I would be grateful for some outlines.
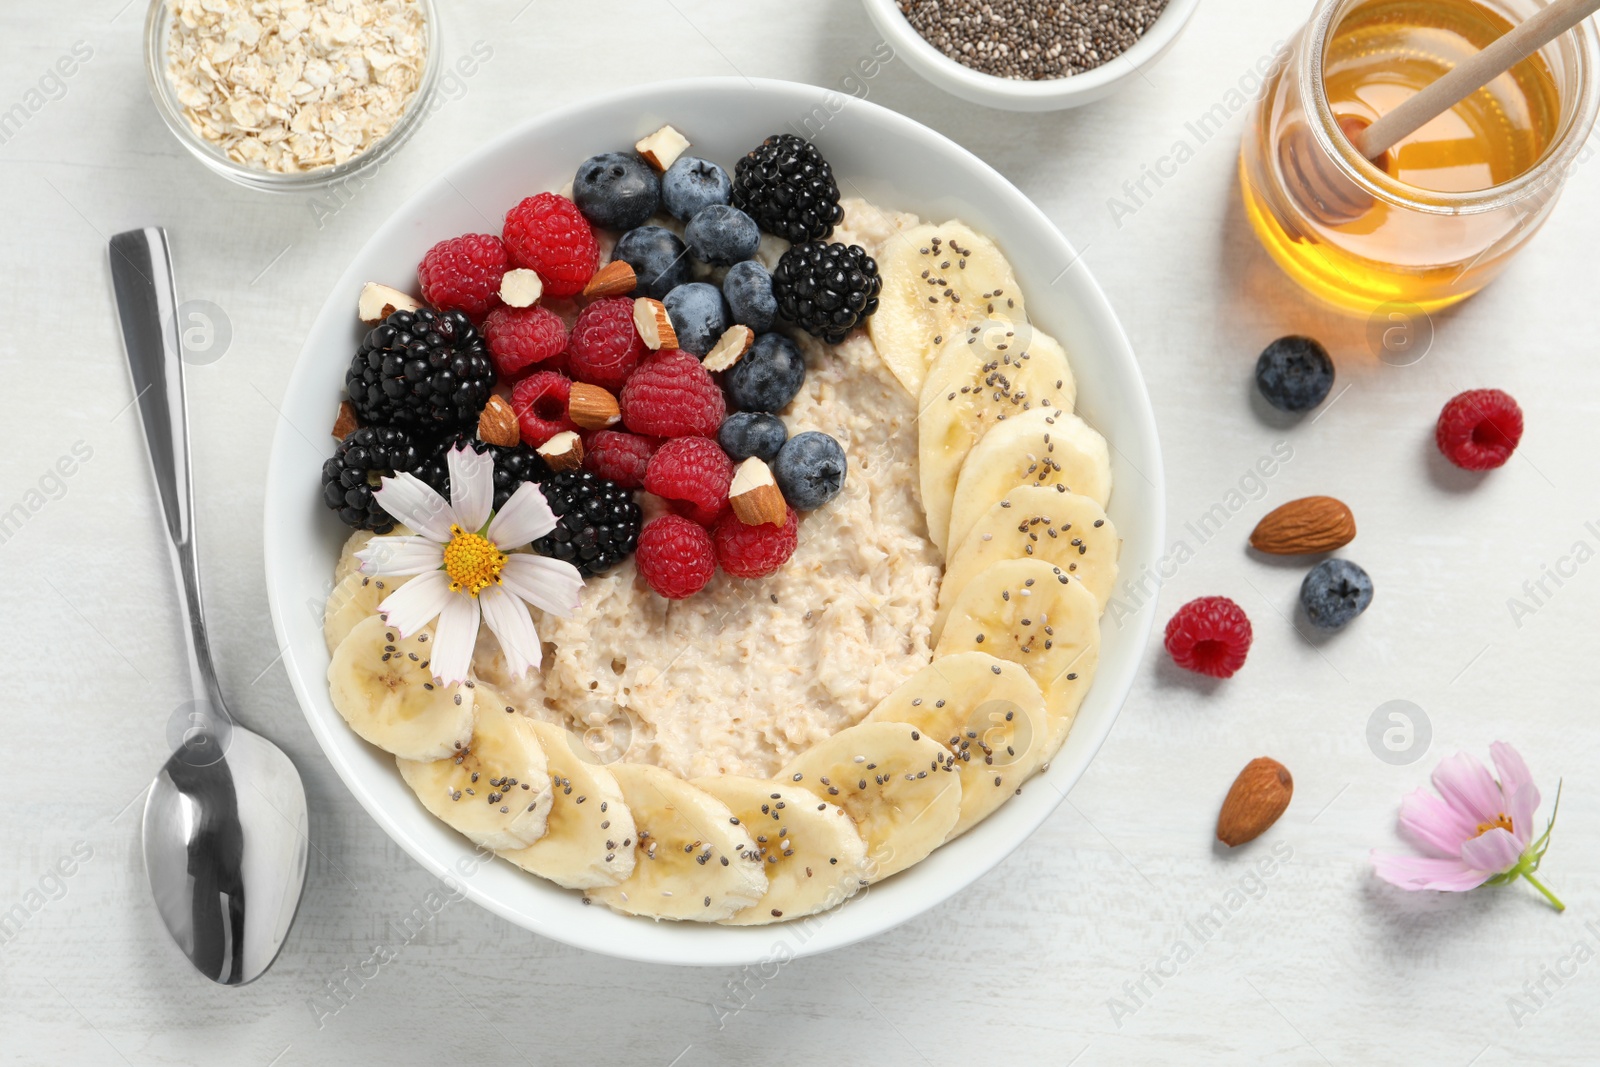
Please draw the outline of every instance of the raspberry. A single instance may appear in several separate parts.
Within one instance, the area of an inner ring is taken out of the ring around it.
[[[664,349],[644,361],[627,381],[619,397],[623,420],[632,432],[662,437],[715,436],[726,412],[722,391],[693,355],[674,349]]]
[[[764,578],[774,573],[792,556],[797,544],[798,514],[791,508],[786,508],[786,518],[782,527],[774,524],[746,525],[730,510],[718,519],[712,531],[717,560],[725,572],[740,578]]]
[[[1498,389],[1478,389],[1464,392],[1451,399],[1442,410],[1436,426],[1436,443],[1443,455],[1454,465],[1465,470],[1482,471],[1503,466],[1520,442],[1524,427],[1523,415],[1517,402],[1508,394]]]
[[[568,355],[573,375],[577,380],[603,387],[614,393],[620,390],[637,365],[649,354],[633,323],[633,301],[625,296],[599,299],[585,307],[574,324],[568,347]]]
[[[418,267],[418,278],[425,303],[442,312],[458,310],[479,321],[497,303],[502,277],[509,267],[507,250],[500,238],[485,234],[469,234],[439,242],[428,251]]]
[[[1198,598],[1186,604],[1169,620],[1165,633],[1165,646],[1178,666],[1216,678],[1230,678],[1244,663],[1252,641],[1252,627],[1243,610],[1229,598],[1214,596]]]
[[[561,355],[566,348],[567,336],[565,324],[559,316],[545,308],[537,305],[525,308],[499,307],[490,312],[484,323],[483,330],[492,361],[502,381],[510,383],[535,364],[547,364]]]
[[[513,388],[511,404],[518,418],[522,441],[535,447],[543,444],[558,433],[578,429],[567,414],[571,380],[554,371],[539,371],[517,382]]]
[[[589,224],[572,201],[553,193],[542,193],[523,200],[506,214],[503,231],[504,242],[511,259],[519,266],[536,271],[543,283],[545,294],[552,297],[568,297],[579,293],[595,272],[598,262],[598,245]]]
[[[733,471],[732,462],[714,441],[701,437],[682,437],[664,443],[649,460],[644,482],[644,490],[668,500],[674,511],[703,525],[714,522],[727,504]]]
[[[642,487],[649,461],[656,447],[656,442],[649,438],[621,431],[601,430],[590,435],[586,442],[583,468],[622,487],[633,489]]]
[[[657,517],[646,524],[639,535],[635,565],[653,590],[667,599],[682,599],[701,591],[715,573],[716,561],[711,535],[701,526],[680,516],[670,514]]]

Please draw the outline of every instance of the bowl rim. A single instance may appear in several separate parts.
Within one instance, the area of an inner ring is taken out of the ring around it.
[[[602,945],[553,920],[536,918],[469,878],[454,877],[464,858],[442,859],[386,811],[365,780],[365,771],[349,762],[332,731],[351,732],[336,712],[330,717],[314,707],[314,686],[326,693],[324,672],[303,670],[287,623],[292,594],[287,575],[305,563],[279,548],[275,530],[284,527],[293,498],[306,492],[304,470],[286,468],[298,431],[285,414],[276,427],[268,465],[264,506],[265,575],[273,624],[291,686],[320,748],[358,802],[392,840],[455,892],[519,927],[573,947],[637,962],[697,966],[742,966],[770,961],[782,941],[786,959],[838,949],[888,931],[946,901],[1014,853],[1057,808],[1108,737],[1131,690],[1154,623],[1148,602],[1134,612],[1127,664],[1120,677],[1099,676],[1101,699],[1109,701],[1109,711],[1070,760],[1063,752],[1032,780],[1048,798],[1034,810],[1020,804],[1009,842],[995,845],[976,862],[922,892],[915,905],[867,928],[841,931],[825,922],[827,917],[851,906],[850,900],[828,913],[773,926],[707,928],[708,936],[692,955],[682,952],[682,941],[658,928],[700,927],[696,924],[651,923],[642,917],[610,916],[640,926],[628,938]],[[632,86],[575,102],[528,119],[495,136],[422,185],[372,233],[344,271],[349,277],[367,248],[392,228],[397,229],[457,170],[465,171],[521,140],[595,109],[636,101],[642,110],[668,94],[755,90],[778,95],[773,104],[812,102],[822,89],[788,81],[727,76],[686,79]],[[1085,270],[1081,290],[1109,330],[1117,351],[1106,357],[1128,369],[1126,401],[1136,415],[1118,433],[1140,437],[1141,473],[1150,485],[1149,510],[1137,535],[1153,562],[1165,544],[1164,471],[1153,407],[1131,343],[1098,283]],[[962,158],[1024,215],[1019,224],[1032,226],[1066,254],[1070,267],[1081,258],[1045,213],[989,164],[935,130],[870,101],[850,97],[844,107],[864,110],[877,122]],[[341,277],[318,314],[284,389],[287,398],[301,389],[301,379],[312,374],[312,343],[340,310],[347,278]],[[819,920],[796,947],[788,947],[789,932]],[[463,854],[473,848],[467,840],[447,829]],[[915,871],[915,867],[884,884],[891,885]],[[1089,729],[1080,720],[1074,732]]]
[[[1154,62],[1178,39],[1201,0],[1171,0],[1147,31],[1126,50],[1096,68],[1063,77],[1037,80],[1008,79],[973,69],[946,55],[913,28],[895,0],[863,0],[878,28],[895,39],[894,44],[914,52],[925,77],[944,87],[959,86],[968,99],[1003,97],[1013,101],[1038,103],[1069,100],[1080,96],[1098,94]]]

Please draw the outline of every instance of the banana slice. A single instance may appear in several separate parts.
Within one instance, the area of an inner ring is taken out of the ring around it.
[[[871,722],[847,728],[816,745],[789,764],[778,777],[780,781],[797,783],[815,790],[824,800],[840,805],[850,815],[868,846],[868,880],[879,881],[922,860],[944,841],[961,816],[961,779],[951,772],[954,759],[941,744],[914,727],[899,723]]]
[[[637,833],[621,845],[634,851],[633,873],[619,884],[589,891],[589,897],[622,912],[659,919],[720,921],[754,905],[766,893],[768,881],[751,847],[751,837],[726,805],[702,790],[660,768],[644,764],[616,763],[607,766],[620,786],[637,826]]]
[[[881,357],[912,397],[920,396],[927,369],[937,351],[973,315],[1003,315],[1015,321],[1026,321],[1023,297],[1011,266],[993,242],[956,220],[940,224],[923,224],[887,239],[882,248],[878,266],[883,280],[878,309],[868,322],[870,336]]]
[[[953,767],[962,782],[960,816],[948,837],[957,837],[995,811],[1041,764],[1049,731],[1043,694],[1023,667],[982,652],[962,652],[936,659],[884,699],[862,721],[906,723],[943,744],[954,758]]]
[[[735,776],[696,778],[692,783],[726,804],[753,839],[752,849],[769,879],[768,891],[757,903],[722,921],[728,925],[756,925],[813,914],[832,908],[855,893],[865,883],[866,845],[847,813],[794,782]]]
[[[947,540],[940,548],[960,547],[983,514],[1018,485],[1066,485],[1069,491],[1088,496],[1103,508],[1111,495],[1110,451],[1104,438],[1074,414],[1039,408],[1005,419],[977,441],[963,463],[952,501]]]
[[[1064,741],[1097,667],[1099,647],[1098,605],[1083,584],[1055,566],[1037,558],[1001,561],[979,572],[953,604],[935,651],[935,659],[977,649],[1022,665],[1044,694],[1048,730],[1043,758],[1050,759]]]
[[[634,819],[614,776],[604,767],[592,761],[580,737],[554,724],[526,718],[513,709],[509,714],[525,722],[540,741],[547,762],[552,801],[545,834],[526,848],[499,853],[502,857],[522,868],[567,888],[584,890],[617,884],[632,873],[635,861],[632,841],[637,835]],[[480,684],[478,700],[481,707],[487,699]]]
[[[939,592],[938,610],[931,630],[936,643],[951,606],[977,573],[1004,559],[1038,558],[1051,563],[1082,581],[1103,613],[1117,578],[1121,539],[1100,505],[1084,495],[1067,492],[1064,485],[1048,486],[1016,486],[990,507],[949,557]]]
[[[331,701],[357,734],[369,742],[406,760],[438,760],[450,755],[472,739],[474,691],[466,686],[446,687],[435,684],[428,666],[433,634],[430,626],[404,639],[379,616],[371,616],[356,625],[335,650],[328,671]]]
[[[331,654],[360,621],[377,614],[378,605],[393,591],[408,581],[410,577],[370,577],[353,570],[337,583],[325,606],[324,619],[325,642]]]
[[[492,849],[521,849],[544,836],[552,803],[552,786],[544,748],[533,720],[514,712],[508,713],[503,698],[484,685],[476,693],[471,739],[447,758],[432,761],[396,760],[400,774],[427,810],[478,845]]]
[[[949,555],[946,542],[952,498],[963,462],[976,442],[992,428],[1024,411],[1042,407],[1070,413],[1076,401],[1075,382],[1064,350],[1054,338],[1024,323],[1011,324],[997,318],[993,322],[969,323],[946,341],[927,374],[918,404],[919,462],[922,501],[932,541]]]
[[[372,531],[359,530],[352,533],[343,546],[335,568],[334,579],[335,584],[360,568],[361,562],[354,554],[364,548],[375,535]],[[386,536],[409,535],[413,532],[402,524],[396,524],[395,528]]]

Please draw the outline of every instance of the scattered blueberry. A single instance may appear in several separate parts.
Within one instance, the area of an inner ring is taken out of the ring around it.
[[[1339,629],[1367,609],[1373,597],[1373,583],[1368,574],[1358,565],[1343,559],[1330,559],[1317,564],[1304,578],[1300,592],[1300,599],[1307,616],[1313,624],[1323,629]]]
[[[591,157],[578,167],[573,186],[573,200],[592,224],[618,230],[628,230],[641,225],[657,211],[661,197],[660,180],[654,170],[635,153],[610,152]]]
[[[729,304],[734,322],[748,326],[758,333],[770,330],[777,318],[777,302],[773,292],[771,275],[762,264],[754,260],[746,260],[734,264],[727,272],[723,282],[723,293]]]
[[[1287,412],[1302,412],[1314,408],[1324,400],[1331,390],[1335,375],[1334,364],[1323,345],[1309,337],[1291,335],[1275,340],[1262,351],[1256,366],[1256,383],[1264,398],[1274,407]]]
[[[804,358],[796,345],[786,336],[776,333],[765,333],[758,336],[751,347],[735,365],[723,374],[723,386],[732,407],[738,410],[777,412],[790,402],[802,386],[806,373]]]
[[[754,456],[772,464],[787,439],[787,428],[781,419],[772,414],[764,412],[736,412],[725,419],[718,432],[717,439],[724,452],[737,462]]]
[[[681,221],[687,222],[706,207],[715,204],[727,204],[731,202],[732,182],[726,171],[718,164],[696,157],[684,155],[679,157],[661,177],[661,196],[663,204],[672,215]]]
[[[846,455],[838,442],[829,435],[816,431],[806,431],[788,440],[781,448],[773,465],[774,478],[789,505],[797,510],[808,511],[820,508],[840,492],[845,480],[847,469]]]
[[[673,289],[689,280],[690,264],[685,245],[677,235],[660,226],[642,226],[624,233],[613,250],[613,259],[627,261],[633,268],[638,279],[637,294],[661,300]]]
[[[702,261],[714,266],[726,266],[752,258],[760,244],[760,229],[752,218],[738,209],[727,205],[710,205],[695,215],[685,228],[684,240],[694,255]]]
[[[675,287],[662,299],[678,339],[678,348],[704,358],[718,338],[731,324],[728,307],[719,289],[714,285],[704,282],[689,282]]]

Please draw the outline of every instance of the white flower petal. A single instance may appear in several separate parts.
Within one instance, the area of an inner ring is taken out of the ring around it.
[[[383,478],[381,487],[374,493],[374,498],[385,511],[397,521],[407,526],[433,541],[444,543],[450,540],[450,526],[456,522],[456,517],[448,502],[432,488],[410,473],[403,473]]]
[[[448,451],[447,460],[451,482],[451,504],[463,531],[477,533],[488,522],[492,508],[494,492],[493,475],[493,456],[488,453],[481,454],[468,446],[460,445]]]
[[[466,594],[450,594],[440,614],[434,637],[435,645],[431,659],[431,669],[436,680],[445,685],[455,685],[467,679],[479,627],[480,611],[477,599]]]
[[[374,537],[354,555],[362,561],[361,572],[368,575],[387,576],[417,575],[442,567],[442,546],[426,537],[411,535]]]
[[[505,589],[547,612],[562,617],[568,617],[578,609],[584,579],[574,566],[567,562],[529,553],[513,553],[509,558],[501,574]]]
[[[450,599],[455,596],[449,589],[450,580],[444,572],[436,570],[417,577],[399,588],[380,603],[379,610],[389,624],[399,632],[401,637],[407,637],[424,627],[441,613]]]
[[[536,483],[524,482],[511,496],[504,507],[495,514],[487,530],[487,538],[502,548],[523,546],[555,529],[556,519],[540,487]]]
[[[497,585],[484,591],[479,598],[483,619],[499,641],[512,677],[522,677],[531,669],[536,668],[542,656],[539,638],[526,605],[522,600]]]

